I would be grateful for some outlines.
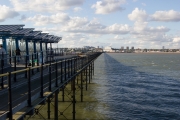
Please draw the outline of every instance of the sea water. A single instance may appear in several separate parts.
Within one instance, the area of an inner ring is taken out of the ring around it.
[[[97,99],[96,111],[100,114],[106,116],[101,119],[118,120],[180,120],[180,54],[176,53],[168,53],[166,54],[160,53],[104,53],[95,61],[95,74],[93,78],[93,83],[95,83],[93,97]]]

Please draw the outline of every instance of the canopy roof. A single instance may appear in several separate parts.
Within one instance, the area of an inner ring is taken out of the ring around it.
[[[49,35],[49,33],[42,33],[42,31],[34,31],[34,28],[22,28],[26,25],[0,25],[0,37],[2,37],[2,36],[7,38],[12,37],[20,37],[21,39],[28,40],[39,41],[49,43],[58,43],[61,39],[61,37],[58,37],[53,35]]]

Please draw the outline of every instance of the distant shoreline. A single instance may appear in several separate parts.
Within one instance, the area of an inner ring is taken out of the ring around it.
[[[128,52],[131,53],[140,54],[144,54],[149,53],[150,54],[157,53],[157,54],[161,53],[166,54],[170,54],[175,53],[176,54],[180,54],[180,52]],[[122,53],[123,54],[127,52],[103,52],[106,53]]]

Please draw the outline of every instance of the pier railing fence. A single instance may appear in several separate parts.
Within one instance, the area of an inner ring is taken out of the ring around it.
[[[54,92],[55,90],[60,88],[66,84],[88,67],[101,53],[90,53],[85,55],[77,56],[73,56],[69,58],[58,58],[49,51],[46,51],[46,55],[43,51],[39,53],[34,53],[31,55],[21,56],[21,62],[18,63],[23,65],[19,67],[17,67],[18,62],[17,61],[17,56],[7,57],[5,57],[0,61],[3,62],[2,60],[12,60],[8,62],[11,64],[11,69],[5,72],[3,70],[4,65],[1,64],[1,73],[0,75],[1,81],[0,98],[1,96],[0,111],[0,118],[7,118],[12,119],[14,114],[18,112],[18,111],[26,106],[31,107],[32,107],[32,104],[36,99],[41,98],[41,103],[46,97],[46,93],[49,92]]]

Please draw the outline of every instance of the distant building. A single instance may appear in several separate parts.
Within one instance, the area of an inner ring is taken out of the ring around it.
[[[111,47],[112,46],[108,46],[104,48],[103,51],[106,52],[114,52]]]
[[[127,45],[126,50],[129,50],[129,46],[128,47]]]
[[[124,48],[125,47],[121,46],[121,50],[124,50]]]

